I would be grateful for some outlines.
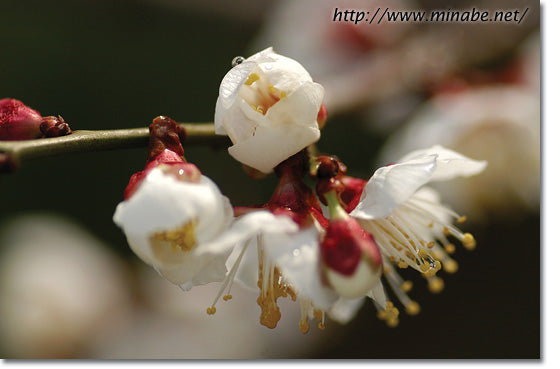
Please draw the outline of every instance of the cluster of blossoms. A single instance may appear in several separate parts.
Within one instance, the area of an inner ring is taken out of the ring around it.
[[[230,289],[235,281],[259,291],[257,301],[261,308],[260,323],[269,328],[275,328],[281,316],[277,300],[283,296],[299,302],[301,308],[300,331],[307,333],[310,319],[317,319],[319,328],[324,328],[326,316],[342,322],[350,320],[366,297],[372,299],[382,319],[390,326],[397,325],[399,310],[384,291],[387,286],[409,314],[417,314],[420,306],[406,295],[413,283],[401,277],[396,269],[411,267],[428,279],[430,290],[437,292],[444,285],[436,273],[441,269],[451,273],[457,270],[457,263],[448,255],[454,252],[453,237],[469,249],[475,248],[475,240],[471,234],[463,232],[453,224],[466,220],[442,204],[436,191],[424,186],[429,182],[469,176],[479,173],[485,168],[487,162],[475,161],[440,146],[414,151],[392,164],[377,169],[369,180],[350,177],[344,165],[336,157],[311,154],[310,146],[317,142],[326,119],[322,88],[299,63],[267,49],[247,59],[236,58],[221,84],[215,114],[215,133],[229,136],[233,144],[229,149],[230,154],[248,168],[250,173],[263,175],[274,172],[278,179],[277,187],[269,201],[259,206],[234,208],[214,183],[193,164],[186,161],[181,141],[184,132],[171,118],[157,117],[151,125],[148,160],[144,170],[133,175],[125,192],[125,200],[119,204],[114,215],[114,222],[122,228],[133,251],[168,280],[185,290],[212,282],[221,282],[221,287],[207,312],[214,315],[219,298],[231,299]],[[316,183],[314,190],[305,183],[306,175]]]

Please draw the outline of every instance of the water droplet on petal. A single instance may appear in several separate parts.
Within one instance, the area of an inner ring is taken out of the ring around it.
[[[241,64],[245,61],[245,58],[241,56],[236,56],[232,61],[232,67],[234,67]]]

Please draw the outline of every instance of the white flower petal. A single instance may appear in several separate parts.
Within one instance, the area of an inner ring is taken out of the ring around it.
[[[175,267],[169,267],[155,268],[160,274],[171,282],[178,285],[184,290],[189,290],[194,286],[201,285],[213,282],[218,282],[223,280],[227,271],[225,262],[230,253],[224,253],[220,255],[204,254],[194,258],[191,254],[182,265]]]
[[[431,156],[437,155],[436,168],[432,175],[431,181],[442,181],[452,179],[461,176],[466,177],[481,173],[487,166],[487,161],[479,161],[470,159],[456,152],[438,145],[435,145],[427,149],[416,150],[408,154],[399,160],[400,164],[412,160],[417,160]]]
[[[341,324],[345,324],[351,320],[357,313],[363,304],[365,298],[363,297],[355,299],[351,299],[340,297],[334,304],[328,312],[329,317],[334,320]]]
[[[374,300],[383,308],[385,308],[387,301],[387,300],[383,285],[380,278],[380,280],[379,281],[368,294],[368,296]]]
[[[229,153],[237,160],[258,170],[264,173],[271,173],[276,165],[315,142],[320,138],[320,132],[318,128],[312,127],[302,127],[296,124],[287,124],[283,126],[273,127],[262,127],[255,132],[255,135],[246,141],[238,143],[228,149]],[[282,144],[279,144],[281,138]]]
[[[164,174],[162,170],[157,168],[151,171],[131,198],[122,202],[118,205],[113,218],[114,222],[122,228],[127,235],[141,235],[148,236],[156,232],[174,229],[183,225],[188,221],[196,219],[197,223],[197,241],[203,242],[214,237],[223,230],[223,224],[229,225],[233,218],[231,210],[226,212],[223,208],[231,208],[229,201],[220,192],[216,185],[209,178],[202,176],[199,183],[180,181],[172,176]]]
[[[379,168],[365,186],[361,199],[356,208],[351,212],[351,216],[364,219],[372,219],[384,217],[388,215],[395,209],[411,197],[417,190],[431,179],[436,167],[437,155],[431,155],[405,162]]]
[[[299,228],[296,223],[286,216],[276,216],[268,211],[264,210],[260,210],[243,215],[236,219],[230,229],[229,229],[214,240],[203,245],[195,250],[196,254],[208,253],[219,254],[225,251],[229,251],[240,242],[246,241],[260,233],[277,233],[294,232]]]
[[[324,90],[321,85],[313,82],[305,82],[292,93],[279,101],[270,108],[266,115],[271,125],[278,125],[295,123],[304,126],[318,128],[317,117],[324,95]]]
[[[301,83],[313,81],[311,77],[305,68],[298,62],[292,59],[276,53],[275,53],[271,47],[259,52],[246,60],[248,61],[257,63],[259,72],[266,74],[267,77],[270,83],[274,85],[275,87],[287,92],[296,89]]]
[[[227,134],[222,124],[226,113],[234,104],[238,97],[238,91],[243,85],[249,75],[255,68],[257,64],[251,61],[246,61],[241,64],[231,69],[226,75],[220,84],[219,95],[216,105],[215,118],[215,128],[216,134],[221,134],[223,135]]]
[[[327,310],[332,306],[339,296],[331,289],[322,284],[321,278],[319,242],[318,231],[312,227],[293,234],[266,234],[264,238],[264,245],[267,256],[275,261],[282,275],[289,283],[293,288],[296,293],[306,299],[310,300],[315,308]]]

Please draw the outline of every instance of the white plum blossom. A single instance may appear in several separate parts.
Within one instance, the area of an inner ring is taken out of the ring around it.
[[[170,173],[166,173],[166,165],[152,169],[132,196],[118,205],[114,215],[114,222],[122,228],[132,249],[143,261],[152,266],[163,276],[187,291],[194,286],[224,280],[227,270],[225,262],[234,246],[239,242],[263,230],[271,229],[283,231],[295,227],[291,220],[280,217],[273,217],[270,213],[263,211],[249,214],[234,221],[233,210],[229,201],[209,178],[201,175],[198,181],[183,180]]]
[[[449,180],[458,177],[468,177],[479,173],[485,169],[487,162],[473,160],[446,148],[437,145],[426,149],[413,151],[394,164],[378,168],[365,186],[359,202],[350,215],[358,220],[361,226],[374,237],[385,258],[385,277],[391,288],[411,315],[419,311],[419,306],[404,293],[411,288],[411,282],[403,280],[396,271],[392,263],[401,268],[411,267],[419,271],[428,279],[429,287],[432,292],[439,292],[443,287],[443,281],[434,275],[442,268],[451,274],[457,270],[457,264],[448,254],[454,252],[454,247],[447,237],[452,236],[462,242],[465,248],[474,249],[475,241],[471,233],[464,233],[452,224],[454,220],[458,223],[462,223],[467,219],[441,204],[439,195],[435,190],[423,186],[429,182]],[[390,309],[386,309],[384,317],[390,325],[394,318],[389,314],[393,309],[392,304]]]
[[[275,53],[271,47],[244,60],[229,71],[221,82],[215,113],[215,129],[217,134],[228,135],[233,143],[228,152],[237,160],[264,173],[270,173],[276,165],[318,140],[320,136],[317,118],[323,99],[324,91],[322,86],[314,82],[303,66],[294,60]]]
[[[439,241],[444,245],[448,244],[446,237],[451,235],[463,242],[466,247],[474,246],[474,239],[469,233],[464,234],[451,224],[453,218],[461,222],[466,219],[441,204],[437,192],[427,187],[422,187],[429,182],[449,180],[458,177],[466,177],[477,174],[484,170],[487,162],[473,160],[446,148],[437,145],[430,148],[411,152],[395,164],[382,167],[377,170],[365,186],[359,202],[350,215],[359,220],[362,226],[372,234],[386,256],[423,272],[434,267],[434,263],[428,252],[432,250],[437,251],[441,248],[434,241]]]
[[[143,261],[152,266],[161,274],[175,284],[182,285],[191,281],[195,284],[220,280],[226,272],[223,260],[228,255],[217,255],[206,252],[205,248],[199,246],[214,239],[229,227],[233,219],[233,211],[228,199],[223,196],[217,187],[209,178],[202,176],[199,182],[182,181],[165,173],[163,167],[157,167],[148,174],[132,197],[119,204],[114,215],[114,222],[122,228],[132,249]],[[217,262],[213,269],[207,263]]]

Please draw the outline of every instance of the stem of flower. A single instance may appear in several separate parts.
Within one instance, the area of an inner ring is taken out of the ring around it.
[[[332,190],[333,191],[326,192],[324,196],[327,202],[330,216],[330,219],[335,220],[344,220],[350,217],[340,204],[336,191]]]
[[[0,159],[4,158],[6,162],[10,161],[11,165],[5,165],[0,161],[0,172],[8,171],[15,166],[19,166],[28,161],[40,158],[75,153],[143,147],[148,146],[149,136],[149,128],[142,128],[92,131],[82,130],[75,131],[69,135],[60,137],[21,141],[0,141]],[[185,124],[180,125],[187,132],[183,143],[187,145],[202,145],[220,147],[230,144],[228,136],[216,136],[213,123],[195,124]]]

